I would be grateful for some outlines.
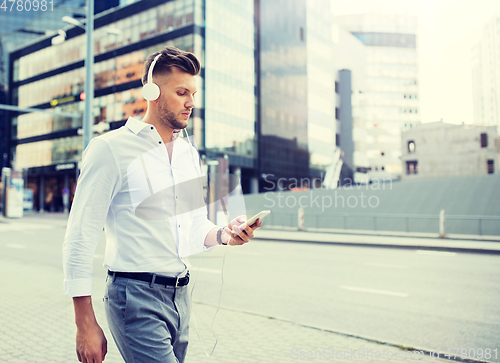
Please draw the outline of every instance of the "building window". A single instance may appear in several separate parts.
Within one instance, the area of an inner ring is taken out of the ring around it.
[[[384,156],[386,154],[383,152],[381,152],[381,156]]]
[[[383,165],[381,168],[382,171],[385,171],[385,167]]]
[[[406,164],[406,171],[407,175],[416,174],[418,174],[418,161],[407,161]]]
[[[301,27],[300,30],[300,40],[303,41],[304,41],[304,28]]]
[[[340,134],[336,134],[336,146],[340,146]]]
[[[407,144],[408,149],[408,153],[414,153],[416,149],[415,146],[415,142],[411,140],[412,141],[408,141],[408,146]]]
[[[480,137],[481,143],[481,148],[486,148],[488,145],[488,137],[487,133],[481,133]]]
[[[335,110],[335,116],[338,121],[340,118],[340,111],[338,107],[336,107]]]
[[[339,85],[338,81],[335,81],[335,92],[338,93],[339,93]]]
[[[494,172],[494,161],[493,159],[489,159],[488,161],[487,159],[487,173],[489,174],[493,174]]]

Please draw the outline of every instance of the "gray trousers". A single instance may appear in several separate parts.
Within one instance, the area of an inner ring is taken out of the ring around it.
[[[160,363],[183,363],[186,355],[188,343],[190,311],[190,298],[187,286],[176,288],[125,278],[107,276],[104,303],[108,324],[114,340],[122,356],[126,363]]]

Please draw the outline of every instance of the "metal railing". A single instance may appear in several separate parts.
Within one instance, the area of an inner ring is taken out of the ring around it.
[[[387,231],[433,233],[439,233],[440,214],[363,214],[341,213],[309,213],[306,211],[304,215],[304,229],[313,228],[319,229],[324,228],[350,230]],[[500,216],[445,215],[446,233],[481,235],[485,234],[490,235],[500,235]],[[287,211],[273,210],[271,214],[267,217],[265,222],[268,226],[297,228],[298,222],[298,211]]]

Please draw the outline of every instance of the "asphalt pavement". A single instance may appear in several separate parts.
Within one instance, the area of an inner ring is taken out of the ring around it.
[[[0,362],[76,362],[74,314],[71,299],[62,295],[62,272],[59,253],[50,254],[47,261],[40,259],[43,243],[55,243],[50,241],[56,234],[61,244],[67,217],[62,214],[36,214],[17,220],[0,220],[0,247],[7,252],[0,255],[0,272],[3,277],[0,284],[2,291],[0,298]],[[307,360],[354,360],[364,362],[399,360],[418,360],[428,362],[444,359],[441,351],[441,359],[433,352],[405,347],[378,339],[358,337],[354,335],[297,323],[293,321],[222,305],[213,321],[216,310],[215,304],[194,299],[193,306],[194,315],[191,322],[190,346],[186,363],[211,361],[216,362],[283,362]],[[482,253],[497,253],[496,243],[489,241],[444,241],[440,239],[425,239],[418,237],[403,239],[399,236],[388,243],[388,236],[377,236],[346,234],[335,240],[330,233],[318,232],[278,231],[261,229],[256,238],[300,242],[400,246],[404,248],[462,248],[466,250],[473,248]],[[103,311],[102,296],[104,289],[104,269],[96,262],[93,300],[96,316],[108,339],[108,354],[105,362],[123,362],[112,340]],[[30,252],[32,246],[22,240],[20,235],[32,242],[34,252]],[[211,352],[217,338],[217,345],[210,358],[205,354]],[[462,361],[474,361],[460,358],[460,351],[455,360]],[[467,242],[466,246],[457,242]]]

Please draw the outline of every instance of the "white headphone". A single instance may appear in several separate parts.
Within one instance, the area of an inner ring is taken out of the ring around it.
[[[153,101],[157,100],[160,94],[160,89],[158,85],[154,83],[153,82],[152,78],[154,67],[157,61],[160,58],[161,54],[160,52],[154,59],[149,68],[147,80],[147,83],[143,86],[142,91],[143,97],[148,101]]]

